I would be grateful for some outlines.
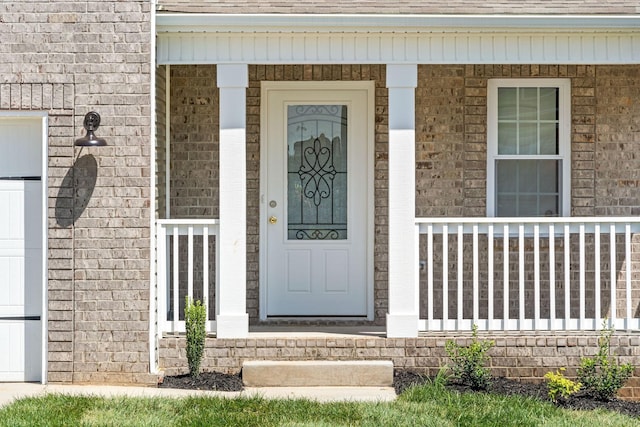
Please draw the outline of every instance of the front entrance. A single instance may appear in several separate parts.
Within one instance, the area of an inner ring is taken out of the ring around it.
[[[42,163],[43,131],[42,118],[0,118],[0,381],[42,381],[42,357],[43,263],[43,206]]]
[[[262,317],[372,317],[372,224],[373,84],[369,82],[290,82],[286,83],[262,83],[263,152],[261,210],[262,261],[261,278],[263,299]]]

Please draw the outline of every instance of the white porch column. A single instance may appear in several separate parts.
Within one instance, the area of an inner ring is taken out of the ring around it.
[[[248,64],[217,65],[217,84],[219,88],[219,118],[220,124],[219,147],[219,215],[220,219],[219,244],[219,281],[217,299],[217,338],[242,338],[248,336],[248,315],[246,311],[246,89],[248,85]]]
[[[388,225],[389,295],[389,311],[387,315],[387,337],[416,337],[418,333],[419,310],[418,305],[418,288],[416,284],[415,247],[415,102],[415,89],[417,85],[417,64],[404,64],[402,65],[387,65],[386,69],[388,93],[389,131],[389,212]]]

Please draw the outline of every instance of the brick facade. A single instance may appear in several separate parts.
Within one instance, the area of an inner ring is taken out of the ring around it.
[[[0,33],[0,109],[15,111],[45,111],[49,117],[48,183],[49,187],[48,358],[48,380],[52,382],[150,382],[148,336],[149,288],[149,231],[151,122],[150,99],[150,1],[103,1],[14,2],[2,5]],[[74,148],[73,141],[84,134],[82,125],[84,114],[95,109],[102,117],[102,125],[97,134],[107,140],[108,147],[84,149]]]

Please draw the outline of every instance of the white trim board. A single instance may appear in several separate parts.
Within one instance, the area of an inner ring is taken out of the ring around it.
[[[235,62],[258,63],[502,63],[637,63],[640,59],[640,15],[437,15],[329,14],[217,14],[157,13],[158,64],[182,64]]]

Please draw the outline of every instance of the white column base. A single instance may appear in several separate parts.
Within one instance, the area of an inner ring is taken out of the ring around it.
[[[386,334],[388,338],[414,338],[418,336],[419,317],[417,314],[411,315],[387,314],[386,321]]]
[[[237,315],[218,315],[216,318],[216,338],[248,338],[248,329],[249,321],[248,314],[239,314]]]

